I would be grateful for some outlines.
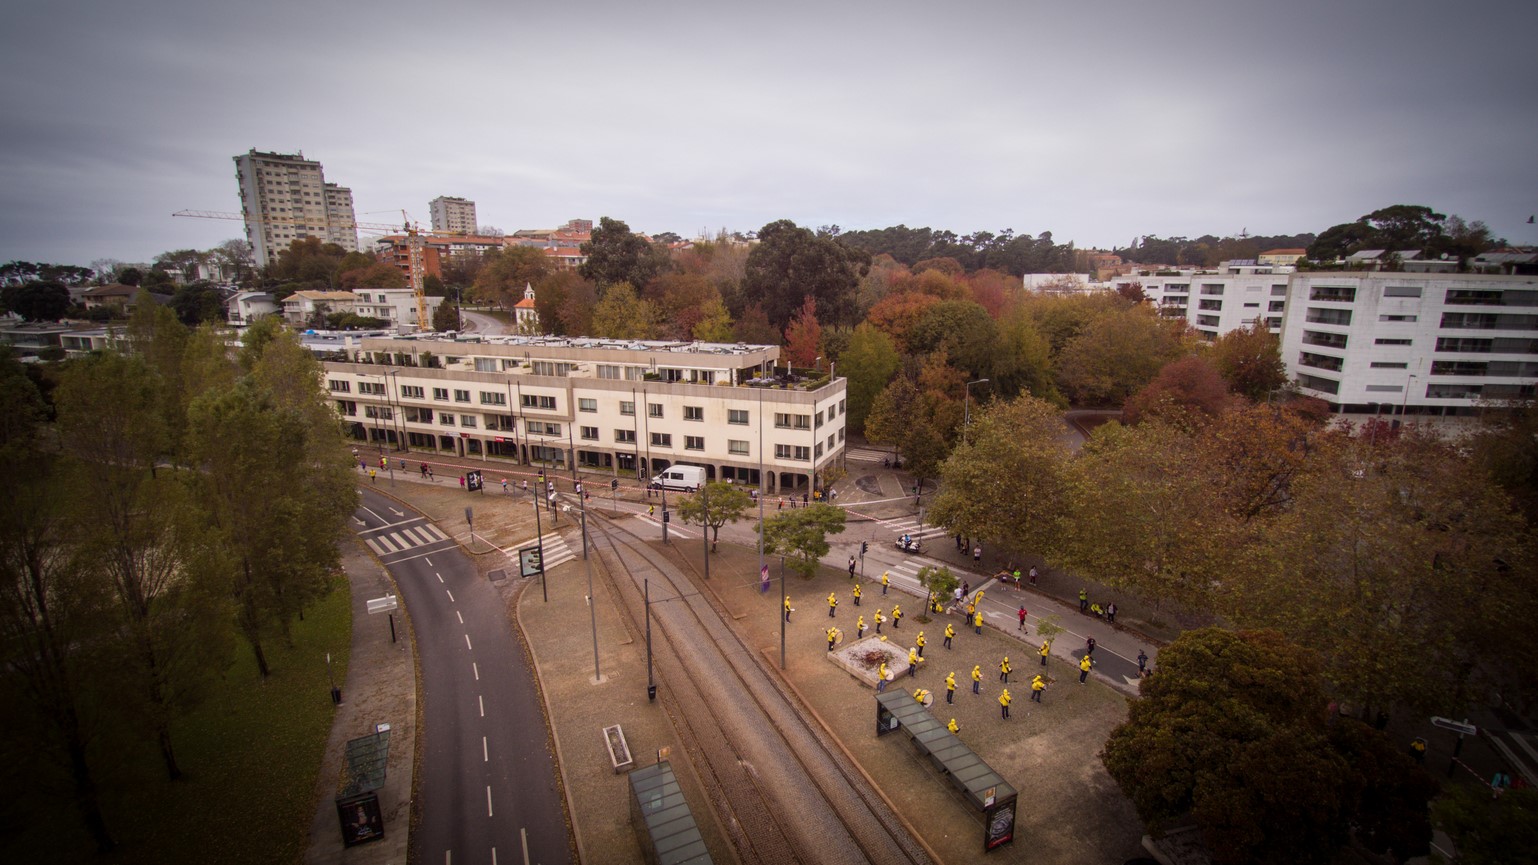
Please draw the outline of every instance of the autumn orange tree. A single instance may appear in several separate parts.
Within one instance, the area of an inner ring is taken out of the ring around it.
[[[821,328],[816,315],[816,299],[808,296],[793,317],[785,333],[785,358],[788,364],[805,368],[811,368],[819,355],[821,340]]]
[[[1210,362],[1198,356],[1187,356],[1166,364],[1153,380],[1129,399],[1122,410],[1125,423],[1135,424],[1147,418],[1160,418],[1179,423],[1200,423],[1220,415],[1238,402],[1229,392],[1228,386],[1221,374]]]

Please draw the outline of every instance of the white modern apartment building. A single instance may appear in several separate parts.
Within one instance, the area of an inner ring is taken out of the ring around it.
[[[425,336],[418,338],[366,338],[348,361],[325,361],[325,386],[355,439],[415,451],[507,459],[517,463],[647,477],[675,464],[703,467],[708,479],[758,485],[761,468],[766,491],[774,494],[809,491],[827,466],[842,463],[845,440],[846,380],[830,375],[802,383],[775,374],[779,347],[766,346],[521,336],[486,337],[484,342],[461,342]]]
[[[354,300],[353,311],[360,316],[375,318],[388,322],[388,326],[400,333],[419,331],[415,293],[410,288],[361,288],[353,291]],[[445,301],[444,297],[426,296],[425,301],[429,325],[438,307]]]
[[[351,189],[325,182],[320,162],[304,159],[303,154],[285,154],[253,150],[234,157],[247,238],[251,245],[257,266],[268,266],[293,240],[316,237],[327,243],[335,243],[350,251],[358,251],[356,224]]]
[[[473,201],[458,197],[440,196],[430,201],[430,214],[432,231],[471,235],[477,234],[477,222],[476,207]]]
[[[1137,283],[1162,315],[1184,319],[1206,340],[1211,341],[1231,330],[1250,327],[1257,319],[1262,319],[1273,333],[1281,330],[1288,298],[1291,267],[1260,265],[1250,261],[1223,262],[1217,269],[1144,271],[1120,277],[1113,281],[1118,286]]]
[[[1306,271],[1290,274],[1289,295],[1282,332],[1282,357],[1303,392],[1330,402],[1337,411],[1440,415],[1467,414],[1483,402],[1533,399],[1538,381],[1538,277],[1463,274],[1339,271]]]

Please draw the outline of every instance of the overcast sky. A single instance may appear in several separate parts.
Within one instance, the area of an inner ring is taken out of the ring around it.
[[[426,224],[430,199],[451,194],[476,200],[480,221],[509,231],[612,215],[645,232],[756,229],[775,219],[856,229],[899,225],[1052,233],[1083,246],[1125,246],[1134,236],[1314,232],[1393,203],[1417,203],[1485,222],[1512,242],[1538,242],[1527,216],[1538,209],[1538,4],[1527,0],[1079,0],[664,2],[269,2],[11,0],[0,33],[0,258],[85,264],[102,257],[141,262],[171,248],[205,248],[241,234],[240,223],[171,218],[179,208],[239,211],[232,157],[251,149],[303,153],[322,162],[327,180],[352,188],[360,221],[392,221],[401,209]]]

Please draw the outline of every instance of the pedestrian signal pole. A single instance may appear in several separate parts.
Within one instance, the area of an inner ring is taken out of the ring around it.
[[[708,581],[710,577],[710,559],[709,524],[708,497],[707,486],[702,484],[700,488],[700,494],[702,498],[702,540],[704,552],[704,578]]]
[[[592,561],[587,555],[587,539],[585,499],[579,492],[578,497],[581,508],[581,517],[584,557],[587,580],[587,602],[589,607],[592,636],[595,674],[594,679],[595,684],[602,681],[599,659],[596,629],[596,608],[593,595],[592,580]]]
[[[543,565],[544,558],[543,553],[543,539],[539,503],[539,496],[536,495],[532,500],[533,507],[536,518],[537,543],[539,548],[539,552],[541,564],[541,568],[540,572],[543,601],[548,603],[548,594]]]

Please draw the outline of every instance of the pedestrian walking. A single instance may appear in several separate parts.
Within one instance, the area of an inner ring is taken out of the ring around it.
[[[961,597],[965,597],[970,595],[970,587],[969,582],[963,581],[961,592]]]
[[[1000,681],[1007,685],[1009,675],[1012,669],[1008,656],[1005,656],[1000,665]]]
[[[377,470],[370,468],[368,472],[371,482],[377,484]]]
[[[984,620],[983,615],[980,611],[974,614],[973,622],[976,635],[981,635]]]
[[[1096,639],[1092,636],[1089,636],[1086,641],[1087,652],[1085,653],[1092,655],[1097,643]]]
[[[1146,666],[1148,657],[1143,649],[1140,649],[1137,658],[1138,665],[1140,676],[1146,671]]]
[[[892,608],[891,617],[894,629],[894,630],[900,627],[900,622],[903,615],[898,604],[894,604]]]
[[[1017,612],[1019,624],[1017,629],[1024,630],[1028,612],[1026,608],[1022,605]]]
[[[1045,681],[1042,675],[1038,674],[1033,679],[1031,684],[1032,692],[1031,700],[1040,703],[1042,702],[1042,694],[1045,689],[1046,685]]]
[[[1015,588],[1019,590],[1022,584],[1021,575],[1021,570],[1016,566],[1012,571],[1012,576]]]
[[[420,471],[420,476],[424,479],[427,475],[427,464],[424,462],[422,462],[419,467]]]
[[[836,609],[838,602],[835,593],[830,592],[828,597],[829,611],[829,618],[835,617],[836,613]]]
[[[1081,614],[1087,613],[1089,604],[1087,590],[1086,588],[1081,587],[1079,594],[1079,607]]]
[[[784,622],[790,622],[792,610],[790,597],[787,595],[784,599],[783,603],[784,617]]]
[[[435,482],[435,475],[434,470],[430,464],[427,469],[427,472],[429,480]]]
[[[944,646],[947,650],[952,648],[952,642],[955,632],[953,624],[948,623],[944,633]]]
[[[971,675],[973,684],[972,691],[975,695],[980,695],[980,683],[982,679],[982,675],[980,665],[975,665]]]
[[[509,491],[508,484],[508,479],[504,478],[501,481],[502,490],[506,495]]]
[[[910,677],[915,677],[918,667],[922,660],[918,655],[916,648],[910,648],[908,653],[909,671]]]
[[[529,487],[527,479],[523,479],[521,483],[522,491],[524,494],[528,494]]]
[[[1413,759],[1419,764],[1423,764],[1427,747],[1427,743],[1425,739],[1421,737],[1417,737],[1410,745],[1410,752]]]
[[[958,533],[955,537],[955,541],[956,549],[960,551],[964,550],[962,535]]]
[[[1090,654],[1085,654],[1081,659],[1080,666],[1080,683],[1083,684],[1086,682],[1088,673],[1093,668],[1093,662]]]
[[[980,564],[982,555],[982,551],[980,545],[973,548],[973,558],[975,564]]]
[[[852,590],[853,600],[853,604],[857,607],[861,605],[861,600],[862,592],[860,584],[856,582]]]
[[[827,651],[831,652],[834,649],[838,633],[838,628],[829,626],[826,630],[828,645]]]
[[[946,728],[953,734],[957,734],[959,731],[959,727],[955,718],[951,718]]]
[[[1117,612],[1117,605],[1112,601],[1106,608],[1106,614],[1107,622],[1114,624]]]
[[[1050,642],[1044,640],[1039,650],[1041,661],[1041,666],[1046,667],[1050,651]]]
[[[878,677],[877,688],[878,693],[883,692],[887,683],[888,671],[887,664],[883,661],[879,665],[877,673]]]
[[[649,517],[655,517],[655,505],[649,503],[647,512]]]
[[[890,572],[884,570],[881,578],[882,594],[887,595],[890,581]]]
[[[959,607],[964,595],[963,594],[963,588],[958,586],[954,592],[954,604]]]
[[[945,682],[947,690],[947,703],[950,704],[954,702],[954,695],[957,685],[955,677],[955,672],[951,671],[947,675]]]
[[[879,635],[882,633],[882,626],[885,621],[882,610],[878,608],[873,617],[873,621],[875,628],[875,633]]]
[[[862,615],[857,618],[857,639],[863,639],[863,635],[866,628],[864,617]]]
[[[916,639],[916,643],[917,653],[919,657],[923,657],[923,651],[926,644],[925,633],[920,631]]]
[[[856,565],[856,557],[850,554],[848,562],[848,571],[851,579],[855,579]]]
[[[777,511],[782,511],[784,508],[785,500],[783,496],[779,496],[777,506]]]
[[[1007,688],[1002,691],[999,698],[999,702],[1001,706],[1002,719],[1008,720],[1010,716],[1009,712],[1009,708],[1012,701],[1012,698]]]
[[[359,458],[358,461],[360,472],[366,472],[367,468],[366,463],[362,458]]]
[[[459,484],[463,490],[466,488],[466,477],[463,473],[459,477]]]
[[[1031,585],[1037,586],[1038,572],[1036,567],[1032,566],[1029,571],[1028,577]]]

